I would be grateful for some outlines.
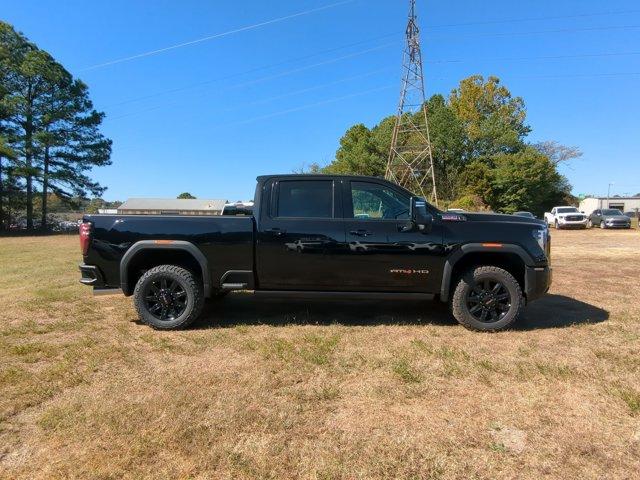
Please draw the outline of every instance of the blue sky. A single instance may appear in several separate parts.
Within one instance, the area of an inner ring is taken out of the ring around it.
[[[161,1],[0,0],[0,15],[88,84],[96,107],[108,114],[102,131],[114,141],[113,166],[96,170],[92,175],[109,188],[104,197],[111,200],[139,196],[172,197],[186,190],[202,198],[251,199],[257,174],[290,172],[304,164],[331,162],[345,129],[359,121],[370,126],[395,111],[399,93],[402,35],[406,20],[406,0],[325,0]],[[417,0],[428,94],[450,92],[462,78],[472,74],[498,75],[513,93],[526,99],[532,141],[553,140],[583,149],[584,157],[563,168],[576,193],[606,193],[608,182],[614,182],[613,193],[640,193],[640,4],[635,0],[578,0],[522,2],[465,0],[444,2]],[[310,13],[126,61],[122,59],[312,10]]]

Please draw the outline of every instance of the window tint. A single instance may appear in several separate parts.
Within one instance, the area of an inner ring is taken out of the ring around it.
[[[333,214],[333,194],[332,181],[282,181],[279,185],[277,216],[282,217],[325,218],[332,218]]]
[[[409,219],[409,198],[379,184],[363,182],[351,182],[351,187],[353,211],[352,216],[357,219]]]

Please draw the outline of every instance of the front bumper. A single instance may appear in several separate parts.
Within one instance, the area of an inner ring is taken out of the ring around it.
[[[604,221],[605,227],[608,228],[618,228],[627,229],[631,227],[631,223],[629,222],[618,222]]]
[[[572,221],[560,219],[558,221],[558,226],[561,228],[586,228],[588,220],[586,218],[582,220],[574,220]]]
[[[552,267],[527,267],[525,269],[525,295],[528,302],[530,302],[544,295],[549,289],[552,283]]]

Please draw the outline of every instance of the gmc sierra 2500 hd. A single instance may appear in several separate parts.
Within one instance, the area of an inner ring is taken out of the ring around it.
[[[155,215],[85,215],[79,234],[83,257],[81,282],[98,290],[118,288],[127,296],[132,295],[141,320],[157,329],[177,329],[191,324],[200,314],[205,298],[215,298],[230,290],[248,290],[300,294],[323,292],[329,295],[388,296],[391,301],[404,295],[438,299],[450,303],[454,317],[467,328],[487,331],[504,329],[516,321],[526,303],[543,295],[551,285],[550,240],[547,226],[536,220],[508,215],[442,212],[402,188],[381,178],[321,175],[274,175],[258,177],[252,215],[203,216]]]

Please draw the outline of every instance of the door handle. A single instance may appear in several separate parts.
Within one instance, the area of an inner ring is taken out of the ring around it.
[[[285,234],[286,232],[286,230],[281,229],[276,227],[276,228],[267,229],[266,228],[265,233],[269,233],[276,236],[281,236]]]
[[[369,231],[362,229],[357,229],[359,230],[354,230],[350,231],[350,233],[351,235],[364,237],[372,235],[373,233]]]

